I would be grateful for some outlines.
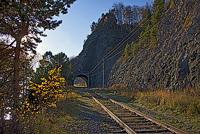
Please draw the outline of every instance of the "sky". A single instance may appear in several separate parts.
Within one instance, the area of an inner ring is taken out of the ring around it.
[[[90,26],[93,22],[97,22],[100,17],[101,17],[102,13],[106,13],[109,12],[109,9],[112,9],[113,4],[122,2],[125,6],[127,5],[131,5],[129,6],[135,5],[142,6],[146,4],[146,2],[151,3],[152,0],[76,0],[78,1],[74,2],[68,10],[68,13],[64,15],[61,15],[55,19],[60,20],[62,20],[62,24],[54,30],[47,30],[43,33],[47,34],[47,37],[42,37],[42,43],[38,44],[37,51],[38,54],[39,52],[42,56],[46,51],[51,51],[54,55],[60,52],[64,52],[68,57],[73,57],[78,56],[78,55],[81,51],[83,47],[84,41],[85,40],[87,39],[87,35],[91,34],[91,31]]]

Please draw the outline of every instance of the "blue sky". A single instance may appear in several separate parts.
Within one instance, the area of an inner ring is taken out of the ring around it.
[[[50,51],[54,54],[56,54],[60,52],[64,52],[68,57],[75,56],[77,56],[81,51],[83,47],[83,43],[85,39],[86,39],[88,34],[91,34],[90,26],[94,20],[96,23],[99,17],[100,18],[101,14],[103,13],[107,13],[112,7],[114,3],[118,3],[121,2],[125,4],[123,5],[137,5],[141,6],[146,4],[146,2],[151,3],[152,0],[78,0],[73,4],[72,4],[70,9],[68,10],[68,14],[64,15],[60,15],[57,19],[59,20],[63,20],[62,24],[54,30],[46,31],[47,37],[42,38],[42,43],[38,44],[37,51],[39,53],[43,55],[46,51]]]

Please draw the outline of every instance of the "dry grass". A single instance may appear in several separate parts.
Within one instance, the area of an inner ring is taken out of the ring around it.
[[[160,108],[163,110],[169,110],[178,112],[183,113],[187,113],[187,115],[193,115],[200,114],[200,95],[198,94],[200,89],[196,90],[190,90],[186,89],[182,91],[180,91],[170,92],[162,90],[152,91],[137,92],[136,97],[137,102],[141,103],[145,105],[156,106],[160,105]]]
[[[141,91],[133,89],[128,89],[126,85],[122,85],[120,84],[116,85],[116,84],[111,87],[107,89],[110,91],[111,91],[120,96],[128,98],[131,100],[141,104],[151,106],[151,107],[158,106],[163,110],[169,110],[176,111],[182,113],[186,113],[189,115],[191,115],[200,114],[200,86],[199,88],[195,90],[191,89],[192,90],[186,89],[182,91],[176,91],[172,92],[163,90],[147,91]]]
[[[74,123],[75,121],[77,124],[76,117],[73,116],[79,111],[78,108],[79,108],[77,104],[78,98],[81,98],[82,96],[74,90],[73,90],[69,88],[65,90],[64,91],[64,97],[60,99],[57,103],[57,108],[48,108],[45,113],[41,113],[35,116],[33,120],[33,118],[27,119],[28,120],[24,123],[34,120],[34,124],[30,125],[30,124],[25,127],[25,132],[28,133],[38,133],[42,134],[53,133],[63,134],[68,133],[71,131],[66,128],[66,125],[69,125]]]
[[[195,90],[193,89],[185,89],[181,91],[174,91],[172,92],[164,90],[150,90],[142,91],[133,89],[123,88],[119,88],[117,88],[116,84],[115,86],[108,88],[107,91],[111,94],[126,98],[130,101],[135,105],[144,108],[148,111],[150,111],[159,115],[161,117],[154,117],[169,123],[179,128],[191,133],[199,133],[200,127],[200,87]],[[169,118],[170,120],[159,118],[164,116]],[[176,122],[178,121],[179,123]]]

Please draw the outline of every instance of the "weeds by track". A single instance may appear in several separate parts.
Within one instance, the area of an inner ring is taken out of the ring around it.
[[[94,100],[111,116],[121,127],[120,129],[114,129],[111,131],[109,132],[114,133],[127,133],[131,134],[142,133],[154,133],[171,134],[175,133],[180,134],[185,134],[187,133],[183,131],[168,124],[162,122],[158,120],[144,114],[131,108],[120,103],[111,99],[105,97],[100,94],[90,91],[90,93]]]

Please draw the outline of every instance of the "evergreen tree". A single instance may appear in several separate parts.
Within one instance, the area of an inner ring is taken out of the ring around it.
[[[32,78],[32,81],[37,84],[41,84],[41,78],[47,78],[47,74],[49,70],[60,67],[62,64],[62,71],[60,73],[63,78],[65,78],[65,79],[69,85],[71,85],[74,78],[73,72],[71,71],[72,67],[72,65],[69,60],[69,59],[65,53],[61,52],[55,55],[52,55],[52,52],[48,51],[43,55],[43,59],[41,60],[40,61],[40,65],[37,69]]]
[[[156,36],[158,31],[157,26],[154,26],[150,31],[150,43],[152,44],[156,44],[157,43],[157,39]]]
[[[48,52],[45,52],[44,56],[47,61],[51,63],[52,63],[53,59],[53,55],[51,51],[46,51]]]
[[[164,11],[165,0],[155,0],[153,6],[153,13],[152,20],[152,24],[155,25],[159,22]]]
[[[55,54],[53,60],[54,58],[54,65],[57,67],[59,67],[61,64],[62,66],[61,76],[66,80],[68,85],[72,85],[74,78],[74,77],[73,73],[71,69],[72,69],[72,65],[69,60],[69,59],[66,54],[61,52],[62,53]]]
[[[47,78],[47,75],[45,75],[49,72],[48,71],[54,68],[53,64],[50,64],[52,63],[48,61],[45,56],[42,57],[44,58],[40,60],[39,63],[40,64],[38,68],[37,68],[35,73],[33,73],[31,80],[32,81],[37,84],[41,84],[42,82],[41,78]]]
[[[94,32],[98,25],[97,23],[93,22],[91,26],[90,25],[91,29],[91,32]]]
[[[148,46],[149,42],[150,44],[151,35],[150,37],[150,32],[151,26],[148,24],[143,33],[142,31],[139,37],[139,44],[142,46]]]
[[[19,59],[22,48],[25,52],[30,51],[35,52],[36,45],[41,42],[41,39],[37,36],[45,36],[47,35],[43,34],[42,27],[44,30],[49,29],[54,29],[59,26],[62,22],[63,21],[58,21],[53,19],[53,16],[59,16],[60,13],[65,14],[67,13],[67,10],[70,6],[75,0],[45,0],[41,1],[37,0],[32,1],[18,0],[17,1],[5,0],[6,1],[1,1],[0,8],[1,10],[0,15],[1,13],[0,24],[0,30],[2,35],[9,35],[15,42],[15,44],[10,44],[10,47],[13,47],[15,51],[14,52],[15,57],[14,58],[14,75],[13,79],[14,99],[14,103],[18,105],[19,103],[19,95],[20,91],[19,80],[20,61]]]
[[[142,18],[139,23],[142,28],[142,30],[145,30],[148,25],[151,25],[151,19],[150,19],[152,15],[151,10],[151,8],[149,4],[148,3],[145,5],[146,6],[141,9],[142,11],[141,12],[142,14]]]
[[[6,44],[10,42],[8,41],[4,42],[2,39],[0,42],[0,99],[1,97],[0,101],[1,113],[0,118],[1,126],[5,126],[5,123],[10,125],[13,125],[11,121],[5,122],[5,114],[9,113],[10,112],[10,108],[9,110],[8,107],[13,108],[13,95],[12,84],[13,78],[14,72],[13,74],[14,68],[13,70],[14,63],[13,65],[14,57],[14,49],[8,45]],[[20,91],[20,99],[21,103],[23,103],[27,96],[27,90],[29,86],[29,80],[33,73],[32,64],[30,63],[31,57],[29,57],[22,51],[19,58],[20,62],[19,66],[20,70],[19,73],[20,85],[19,85],[21,90]],[[12,131],[16,130],[16,127],[14,125],[11,130],[6,131],[8,132],[9,131],[9,133],[15,133]],[[12,110],[12,115],[12,119],[16,117],[13,115],[14,112]],[[3,128],[1,128],[0,133],[4,133]]]
[[[139,47],[137,43],[132,42],[131,45],[131,49],[133,56],[135,56],[139,49]]]
[[[126,60],[127,60],[131,54],[131,49],[129,44],[127,43],[126,47],[125,48],[124,53],[125,57],[124,55],[125,59]]]
[[[53,64],[57,67],[58,67],[64,64],[69,61],[69,59],[65,53],[61,52],[53,56]]]
[[[155,44],[157,41],[156,37],[158,30],[158,24],[164,11],[165,0],[155,0],[153,6],[153,11],[152,22],[153,28],[151,29],[150,36],[151,36],[150,39],[151,37],[150,42],[151,44]]]

